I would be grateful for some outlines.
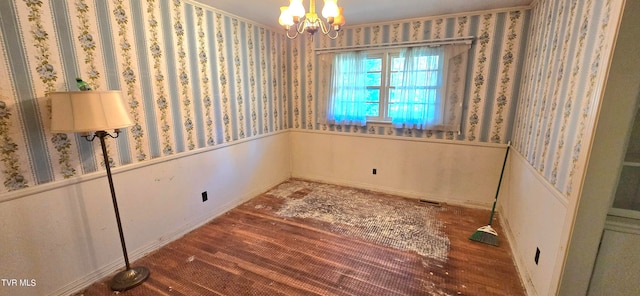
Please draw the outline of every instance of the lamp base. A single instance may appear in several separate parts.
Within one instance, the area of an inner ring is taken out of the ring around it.
[[[110,286],[111,290],[116,291],[124,291],[135,287],[143,283],[149,276],[150,272],[146,267],[133,267],[133,268],[119,272],[112,278],[110,282]]]

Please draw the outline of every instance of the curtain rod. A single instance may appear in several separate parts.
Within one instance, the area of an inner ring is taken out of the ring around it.
[[[383,48],[395,48],[411,46],[429,45],[434,46],[438,45],[455,44],[471,44],[475,38],[474,36],[470,36],[466,37],[460,37],[439,39],[433,40],[413,41],[392,43],[388,43],[368,45],[358,45],[338,47],[328,48],[315,48],[314,50],[316,54],[321,54],[325,53],[349,51],[361,49],[367,49],[367,50]]]

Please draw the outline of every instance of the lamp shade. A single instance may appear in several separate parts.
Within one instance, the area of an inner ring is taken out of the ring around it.
[[[284,7],[280,7],[281,13],[281,14],[279,18],[279,24],[283,26],[291,26],[294,24],[293,17],[290,13],[287,6],[282,6]]]
[[[338,7],[338,15],[334,17],[334,21],[332,25],[337,27],[338,29],[335,30],[338,30],[339,28],[340,26],[344,25],[346,20],[345,19],[343,12],[343,7]]]
[[[133,124],[128,114],[122,99],[122,93],[119,91],[76,91],[74,92],[58,92],[50,93],[52,118],[51,123],[51,131],[64,133],[67,132],[88,132],[109,130],[127,127]]]
[[[337,17],[339,13],[339,10],[337,4],[337,0],[325,0],[325,3],[322,12],[322,16],[326,19],[330,18],[331,17]]]
[[[292,17],[297,17],[301,18],[306,15],[305,14],[305,10],[301,0],[290,0],[290,5],[288,10]]]

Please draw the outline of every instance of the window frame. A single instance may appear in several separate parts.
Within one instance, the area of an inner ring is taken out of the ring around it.
[[[379,89],[378,96],[379,94],[378,103],[378,116],[366,116],[367,122],[386,122],[390,123],[391,119],[388,115],[388,108],[389,86],[388,82],[390,78],[388,74],[387,68],[388,62],[388,57],[389,51],[383,50],[378,50],[374,51],[366,51],[366,59],[381,58],[380,82],[380,86],[367,86],[367,89]]]

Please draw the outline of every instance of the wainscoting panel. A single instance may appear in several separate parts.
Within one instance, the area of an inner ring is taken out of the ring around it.
[[[287,132],[279,132],[274,134],[237,142],[219,148],[132,165],[114,170],[114,182],[128,250],[132,261],[182,236],[189,231],[289,178],[289,136]],[[33,279],[37,284],[32,287],[2,287],[1,295],[67,295],[104,277],[124,265],[107,179],[102,172],[80,178],[39,186],[39,192],[31,192],[26,196],[3,202],[0,208],[0,225],[7,240],[2,240],[0,256],[4,273],[2,278]],[[201,194],[204,190],[208,192],[208,201],[202,202]]]
[[[377,190],[409,197],[459,204],[489,208],[493,202],[505,153],[505,145],[484,143],[477,144],[418,139],[386,138],[378,136],[356,135],[352,134],[344,135],[332,133],[293,130],[291,134],[292,146],[292,176],[302,178]]]

